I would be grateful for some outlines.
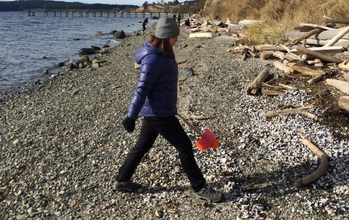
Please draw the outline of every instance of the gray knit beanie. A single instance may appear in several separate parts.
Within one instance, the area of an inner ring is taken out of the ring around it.
[[[164,17],[166,18],[161,18],[156,25],[155,36],[160,39],[166,39],[179,36],[180,31],[175,19],[171,17]]]

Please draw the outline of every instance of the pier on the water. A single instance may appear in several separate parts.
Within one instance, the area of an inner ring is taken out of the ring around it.
[[[43,16],[66,17],[144,17],[142,18],[149,17],[160,17],[161,13],[166,15],[170,14],[174,14],[176,13],[160,12],[144,12],[140,13],[134,12],[122,12],[103,10],[28,10],[28,16],[36,16],[37,13],[42,13],[45,15]]]

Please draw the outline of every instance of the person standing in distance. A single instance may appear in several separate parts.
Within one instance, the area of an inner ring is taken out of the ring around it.
[[[143,31],[143,33],[146,29],[146,26],[148,22],[148,18],[145,18],[142,23]]]
[[[135,145],[128,153],[119,171],[114,184],[114,189],[118,191],[125,191],[132,192],[141,189],[142,185],[132,182],[131,179],[136,169],[144,155],[150,150],[159,134],[165,138],[169,143],[175,147],[178,153],[181,164],[195,194],[199,198],[214,202],[220,202],[223,198],[223,193],[216,191],[206,183],[202,173],[195,160],[191,141],[181,125],[176,115],[177,111],[178,68],[173,49],[174,44],[178,41],[178,37],[180,32],[178,25],[173,17],[166,17],[159,20],[156,26],[155,34],[151,35],[150,40],[140,47],[135,56],[135,60],[140,66],[140,75],[129,108],[127,116],[122,123],[125,129],[129,132],[133,132],[135,127],[135,122],[140,112],[143,117],[140,133],[137,141]]]
[[[177,18],[178,26],[180,26],[181,19],[181,15],[178,11]]]

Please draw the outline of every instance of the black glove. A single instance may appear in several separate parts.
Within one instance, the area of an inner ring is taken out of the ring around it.
[[[129,132],[133,132],[135,127],[135,120],[132,119],[128,117],[124,119],[122,123],[125,129]]]

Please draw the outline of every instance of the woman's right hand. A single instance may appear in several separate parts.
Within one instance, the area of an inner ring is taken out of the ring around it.
[[[133,132],[135,127],[135,120],[132,119],[128,117],[126,117],[123,121],[122,123],[125,129],[129,132]]]

